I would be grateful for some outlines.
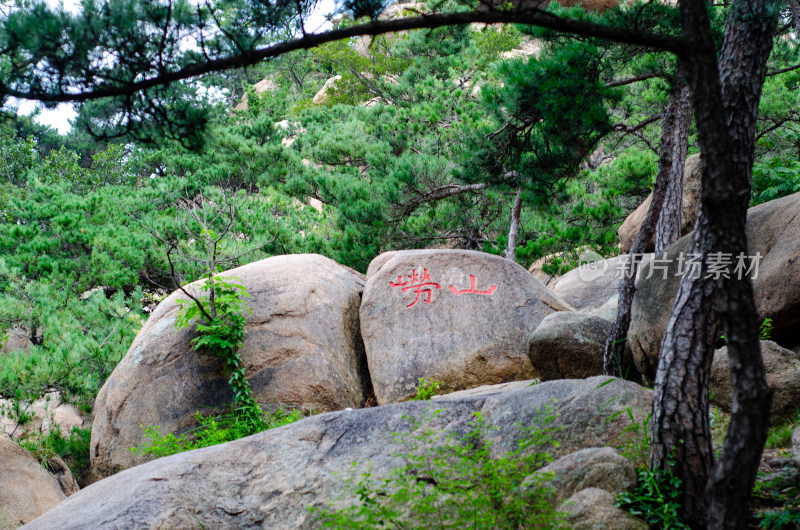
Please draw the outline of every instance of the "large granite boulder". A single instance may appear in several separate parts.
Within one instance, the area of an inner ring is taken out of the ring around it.
[[[361,311],[361,329],[374,390],[379,405],[413,398],[420,377],[439,381],[443,392],[519,379],[531,379],[534,373],[527,355],[528,338],[544,317],[556,311],[570,309],[522,267],[504,258],[480,252],[457,250],[416,250],[391,252],[378,256],[369,267]]]
[[[602,374],[605,344],[611,332],[612,324],[607,320],[577,312],[556,312],[547,316],[530,336],[529,347],[529,356],[536,376],[543,381],[566,378],[583,378]]]
[[[359,274],[320,255],[290,255],[270,258],[228,271],[221,276],[238,278],[251,296],[244,343],[240,351],[255,398],[264,405],[275,404],[312,411],[328,411],[363,405],[369,390],[369,379],[359,331],[358,313],[364,281]],[[190,344],[195,329],[176,329],[177,300],[185,295],[176,291],[158,306],[135,339],[128,352],[97,395],[91,443],[91,464],[97,475],[105,476],[143,462],[144,458],[127,450],[145,441],[142,426],[158,425],[162,433],[182,433],[196,426],[195,413],[228,408],[233,399],[221,361],[206,353],[194,351]]]
[[[427,430],[438,434],[424,439],[421,448],[444,442],[447,435],[458,436],[473,432],[475,413],[479,411],[493,452],[497,457],[517,448],[526,431],[522,427],[536,425],[544,416],[554,414],[552,440],[560,444],[548,448],[556,458],[581,448],[623,444],[629,420],[624,412],[629,406],[641,422],[652,406],[652,392],[631,382],[597,376],[586,380],[561,380],[470,397],[441,399],[433,403],[416,401],[385,406],[316,415],[286,426],[225,444],[170,456],[127,470],[89,486],[26,527],[30,529],[139,528],[250,528],[312,528],[318,526],[308,507],[326,507],[331,501],[336,509],[354,501],[347,491],[347,481],[368,469],[376,481],[388,475],[391,470],[405,465],[410,446],[392,433],[409,433],[413,436]]]
[[[5,436],[0,434],[0,507],[0,522],[13,528],[31,521],[55,506],[77,490],[77,486],[70,474],[64,477],[65,492],[60,481],[36,460],[30,453]],[[64,464],[61,460],[57,459],[58,464]],[[63,473],[65,469],[58,469]],[[67,468],[65,473],[70,473]]]
[[[792,195],[753,207],[748,211],[747,232],[750,256],[760,255],[757,270],[753,268],[749,275],[753,280],[756,305],[760,319],[771,318],[773,323],[772,339],[786,348],[800,343],[800,192]],[[631,325],[628,336],[628,342],[640,371],[652,378],[655,374],[659,349],[680,282],[679,270],[681,258],[690,256],[691,234],[687,234],[645,266],[636,284],[637,290],[633,300]],[[732,259],[735,265],[739,260]]]
[[[561,276],[548,286],[557,296],[579,311],[590,312],[598,310],[619,293],[620,284],[626,270],[629,257],[627,254],[585,263]],[[652,259],[653,254],[645,254],[640,257],[640,272],[645,263]]]
[[[761,352],[765,368],[767,384],[773,390],[773,396],[771,410],[771,422],[776,423],[792,419],[800,409],[800,358],[792,351],[781,347],[773,341],[761,341]],[[727,347],[723,347],[715,352],[709,380],[710,390],[714,400],[718,404],[726,411],[730,411],[733,397],[733,391]]]
[[[693,230],[696,219],[697,208],[700,200],[700,187],[702,172],[702,160],[698,153],[686,159],[684,170],[684,177],[682,201],[682,216],[681,235],[685,235]],[[618,234],[620,242],[620,252],[625,253],[629,252],[637,236],[652,201],[652,192],[639,207],[627,217],[618,230]],[[647,245],[646,250],[651,253],[654,249],[654,240],[651,238]]]

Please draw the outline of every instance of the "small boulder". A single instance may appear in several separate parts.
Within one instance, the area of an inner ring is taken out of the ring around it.
[[[543,413],[554,417],[552,439],[560,444],[548,448],[555,458],[588,446],[617,445],[629,421],[624,411],[631,406],[640,422],[652,405],[652,392],[631,382],[599,376],[586,380],[559,380],[501,392],[461,398],[444,398],[434,403],[415,401],[392,405],[316,415],[278,429],[269,430],[236,441],[162,458],[124,471],[85,488],[27,526],[30,530],[58,528],[62,530],[96,528],[101,521],[119,528],[171,528],[198,527],[198,521],[206,528],[319,528],[319,523],[308,506],[342,508],[354,501],[347,488],[348,480],[368,470],[377,482],[408,463],[412,448],[394,433],[416,435],[428,431],[436,434],[436,438],[422,438],[426,448],[444,441],[446,436],[463,437],[474,431],[475,412],[480,412],[493,455],[500,456],[517,449],[526,432],[520,427],[540,423]]]
[[[625,254],[607,259],[603,259],[584,264],[564,274],[548,286],[560,298],[579,311],[587,312],[599,309],[613,297],[619,293],[620,283],[626,270],[629,257]],[[644,254],[641,259],[639,271],[652,258],[652,254]]]
[[[761,257],[749,275],[753,281],[756,306],[760,319],[771,318],[773,326],[772,339],[782,345],[791,346],[800,343],[800,192],[749,209],[747,223],[748,255]],[[692,234],[687,234],[646,265],[636,284],[636,292],[633,301],[628,343],[639,370],[651,379],[655,377],[659,349],[675,299],[680,281],[679,266],[690,254]],[[739,262],[733,257],[734,266]]]
[[[277,404],[317,412],[363,406],[369,391],[369,378],[359,332],[358,310],[364,281],[359,274],[320,255],[309,254],[272,257],[225,272],[220,276],[237,278],[250,295],[244,344],[239,351],[256,400],[263,405]],[[177,301],[184,294],[176,292],[159,304],[135,339],[128,352],[101,389],[96,400],[90,454],[95,476],[105,476],[143,462],[145,458],[127,450],[146,441],[142,426],[157,425],[163,434],[186,432],[196,426],[195,413],[199,411],[227,410],[233,400],[223,362],[207,353],[195,351],[190,344],[195,329],[176,329],[175,321],[179,308]]]
[[[322,88],[314,95],[312,99],[312,103],[316,105],[320,105],[325,104],[328,98],[328,92],[335,87],[337,83],[342,79],[342,75],[336,75],[328,79],[324,84]]]
[[[637,479],[633,464],[610,446],[600,448],[586,448],[564,456],[537,471],[538,476],[552,474],[552,478],[545,479],[544,484],[554,489],[554,495],[553,502],[558,505],[576,493],[587,488],[598,488],[615,495],[634,486]]]
[[[613,323],[616,319],[618,311],[619,301],[619,295],[617,294],[612,297],[604,304],[598,308],[586,311],[587,314],[598,317]]]
[[[685,235],[693,230],[696,219],[697,208],[700,198],[700,187],[702,172],[702,158],[697,154],[687,158],[684,168],[684,177],[682,203],[682,216],[681,235]],[[627,217],[618,230],[618,234],[620,242],[620,252],[625,253],[629,252],[637,236],[652,201],[652,192],[639,207]],[[651,238],[646,247],[646,252],[652,252],[654,248],[654,240]]]
[[[28,328],[20,327],[15,327],[7,331],[2,335],[0,335],[0,340],[2,343],[2,347],[0,347],[0,354],[8,354],[12,352],[29,352],[31,347],[33,344],[30,339],[30,331]]]
[[[0,522],[4,522],[13,528],[29,522],[54,507],[67,497],[58,479],[46,470],[30,453],[5,436],[0,434],[0,505]],[[74,484],[74,478],[70,481],[65,479],[65,484]],[[69,473],[68,467],[65,472]]]
[[[773,341],[761,341],[761,351],[766,373],[766,380],[773,393],[773,398],[771,410],[771,422],[776,423],[793,418],[800,408],[800,361],[795,353],[790,350],[781,347]],[[714,401],[720,405],[725,411],[730,411],[733,395],[727,347],[723,347],[715,352],[709,382]]]
[[[567,523],[572,530],[647,530],[649,525],[627,512],[616,506],[615,496],[603,489],[595,488],[588,488],[578,492],[562,503],[558,510],[564,514]]]
[[[414,250],[392,252],[377,257],[369,267],[361,310],[361,329],[374,390],[379,404],[398,402],[414,397],[419,377],[440,381],[440,389],[445,392],[520,379],[531,379],[534,375],[527,353],[527,339],[544,317],[556,311],[570,309],[523,268],[507,259],[481,252],[458,250]]]
[[[794,429],[792,437],[792,450],[795,460],[800,464],[800,426]]]
[[[279,88],[279,86],[272,78],[266,78],[253,85],[254,92],[258,95],[260,95],[268,91],[273,91]],[[248,109],[248,95],[245,93],[239,103],[234,108],[234,110],[243,111]]]
[[[59,429],[61,435],[68,439],[71,435],[73,427],[83,427],[84,420],[77,408],[73,405],[61,402],[61,393],[57,391],[52,391],[31,403],[25,402],[20,404],[23,411],[32,417],[32,421],[24,425],[18,425],[13,412],[13,400],[0,400],[0,431],[18,440],[31,435],[48,433],[55,428]]]
[[[568,255],[575,255],[579,252],[584,250],[586,248],[582,247],[572,251],[565,251],[547,255],[534,261],[528,269],[535,277],[545,285],[549,285],[557,280],[561,276],[557,274],[544,273],[544,267],[548,265],[559,265],[566,259]]]
[[[612,324],[600,318],[581,313],[561,311],[548,315],[530,336],[528,353],[536,376],[543,381],[555,379],[579,379],[602,374],[605,343],[610,335]]]

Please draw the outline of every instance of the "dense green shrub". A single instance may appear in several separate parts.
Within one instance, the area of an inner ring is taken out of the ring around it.
[[[250,416],[243,416],[240,412],[233,408],[229,414],[205,416],[198,412],[195,417],[200,426],[189,432],[177,436],[173,433],[161,434],[159,426],[149,426],[144,428],[145,435],[149,440],[147,444],[129,449],[133,452],[158,458],[187,451],[224,443],[255,434],[264,430],[278,427],[292,423],[307,415],[297,410],[286,411],[279,407],[274,410],[266,413],[261,413],[260,421],[254,422]]]
[[[369,471],[348,480],[346,496],[353,502],[344,509],[313,509],[323,526],[333,528],[453,528],[498,529],[563,528],[563,523],[552,505],[552,490],[545,485],[546,474],[531,475],[551,459],[545,448],[552,443],[552,415],[543,414],[535,425],[527,427],[517,449],[499,457],[492,454],[492,442],[487,435],[489,430],[478,411],[470,423],[471,430],[462,436],[444,435],[428,425],[440,411],[436,411],[424,420],[411,420],[409,430],[395,435],[396,442],[406,448],[401,456],[407,463],[382,478],[373,476]]]

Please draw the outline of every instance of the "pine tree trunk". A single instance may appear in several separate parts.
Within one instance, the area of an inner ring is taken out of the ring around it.
[[[695,273],[699,278],[694,278],[690,265],[680,283],[675,303],[662,341],[655,385],[650,463],[650,469],[671,472],[682,481],[681,497],[682,515],[691,528],[700,528],[704,525],[709,504],[707,484],[713,464],[713,458],[708,411],[708,377],[713,356],[716,328],[713,309],[715,289],[715,280],[705,278],[707,270],[704,266]],[[699,208],[690,252],[705,262],[711,247],[708,225],[704,210]]]
[[[670,179],[673,174],[672,170],[676,139],[675,128],[683,128],[676,124],[682,100],[682,89],[678,86],[670,96],[662,121],[662,134],[659,152],[659,168],[650,205],[647,213],[628,255],[628,261],[625,273],[620,283],[617,315],[606,343],[603,362],[603,373],[607,375],[624,376],[631,379],[639,375],[632,373],[622,374],[623,367],[633,367],[626,345],[626,338],[630,327],[632,303],[635,292],[635,283],[641,255],[645,252],[647,243],[653,237],[666,195],[671,184]]]
[[[680,238],[683,219],[683,193],[684,169],[688,147],[688,139],[691,120],[691,91],[681,78],[676,89],[679,93],[679,101],[676,112],[676,116],[672,134],[674,138],[672,144],[672,160],[668,182],[668,186],[656,228],[654,241],[655,253],[658,254]]]
[[[725,107],[730,142],[732,147],[733,171],[714,180],[709,190],[703,192],[703,202],[708,204],[709,219],[713,212],[716,223],[710,225],[714,249],[736,256],[749,254],[745,227],[750,195],[758,107],[778,18],[778,8],[768,0],[737,0],[729,11],[719,64],[722,98]],[[772,394],[767,384],[760,349],[757,315],[752,282],[748,276],[741,279],[732,274],[730,279],[722,279],[719,300],[720,315],[726,336],[733,390],[731,421],[724,444],[722,456],[715,469],[711,484],[710,528],[719,529],[746,528],[749,515],[749,502],[768,429]]]
[[[672,471],[683,481],[682,514],[693,529],[708,521],[710,528],[747,528],[749,500],[766,434],[771,399],[760,354],[752,281],[729,270],[730,278],[707,278],[703,271],[696,280],[683,279],[662,346],[655,391],[651,452],[651,468]],[[690,50],[682,58],[688,74],[703,159],[702,193],[692,250],[702,251],[704,263],[712,252],[735,257],[748,254],[745,229],[754,147],[755,119],[777,15],[765,7],[766,0],[735,0],[729,12],[722,53],[717,63],[705,3],[701,0],[682,0],[680,7],[685,36],[690,40]],[[707,387],[709,367],[713,353],[714,306],[717,310],[727,338],[734,392],[732,418],[722,455],[711,480],[709,509],[707,489],[711,457],[709,437]]]
[[[515,262],[515,252],[517,245],[518,230],[522,207],[522,188],[520,187],[517,191],[514,203],[511,210],[510,226],[507,245],[506,249],[504,253],[504,257]]]

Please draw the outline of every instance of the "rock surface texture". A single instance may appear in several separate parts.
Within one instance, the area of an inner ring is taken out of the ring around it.
[[[311,254],[273,257],[226,272],[223,277],[238,278],[251,295],[244,344],[239,352],[246,366],[246,373],[258,401],[322,412],[363,405],[369,390],[369,379],[359,331],[358,311],[363,283],[361,276],[325,257]],[[104,476],[143,462],[143,458],[127,450],[145,441],[142,426],[159,425],[162,433],[181,433],[195,426],[194,412],[226,408],[234,401],[221,361],[208,354],[192,350],[190,343],[195,329],[176,329],[177,300],[183,293],[173,294],[161,303],[148,320],[123,359],[100,391],[96,401],[90,453],[92,466],[97,475]]]
[[[761,256],[756,260],[744,260],[744,266],[754,266],[748,274],[753,280],[756,305],[760,319],[771,318],[773,325],[772,339],[785,347],[793,347],[800,342],[800,192],[792,195],[753,207],[748,212],[747,233],[750,256]],[[632,307],[632,316],[628,342],[639,370],[652,379],[655,374],[658,352],[680,281],[679,270],[681,257],[689,257],[691,235],[686,235],[645,266],[638,281]],[[739,262],[735,257],[731,257],[734,267]]]
[[[584,264],[564,274],[548,286],[560,298],[579,311],[589,312],[598,310],[619,293],[620,283],[627,265],[628,255],[622,255],[607,259]],[[640,267],[652,258],[652,254],[647,254],[642,257]]]
[[[652,392],[631,382],[598,377],[585,380],[562,380],[528,386],[521,389],[462,398],[443,398],[434,403],[415,402],[317,415],[298,422],[229,443],[170,456],[125,471],[87,487],[26,527],[30,529],[141,528],[216,528],[311,528],[317,526],[308,506],[323,507],[332,501],[340,508],[353,501],[344,484],[349,477],[358,477],[368,466],[373,476],[379,479],[406,462],[398,453],[410,450],[391,433],[406,432],[418,421],[416,428],[456,435],[471,432],[475,412],[481,412],[488,439],[493,441],[492,450],[499,455],[516,448],[525,431],[519,428],[540,422],[544,414],[555,413],[553,438],[560,445],[550,450],[555,458],[585,447],[622,444],[629,421],[623,411],[631,407],[640,422],[652,405]]]
[[[646,530],[650,527],[643,521],[636,518],[615,505],[616,501],[614,495],[603,489],[597,488],[587,488],[573,495],[559,507],[559,511],[565,514],[566,522],[572,530]]]
[[[783,348],[771,341],[761,341],[761,351],[766,373],[767,383],[773,392],[773,397],[771,409],[771,421],[775,423],[792,419],[800,408],[800,361],[793,351]],[[727,348],[723,347],[715,352],[709,382],[714,401],[720,405],[725,411],[730,411],[733,394]]]
[[[64,437],[69,438],[74,427],[80,428],[84,426],[84,420],[79,410],[73,405],[61,402],[61,393],[57,391],[51,391],[41,398],[31,403],[21,403],[20,407],[26,414],[30,415],[32,420],[24,425],[19,425],[14,415],[9,413],[13,408],[12,400],[0,399],[0,434],[5,434],[18,440],[34,433],[46,434],[56,427]]]
[[[539,470],[540,474],[552,473],[553,477],[545,482],[547,486],[552,487],[555,491],[553,502],[559,504],[581,490],[589,488],[598,488],[615,495],[634,486],[636,482],[636,474],[633,464],[611,447],[586,448],[564,456]]]
[[[32,345],[30,338],[30,329],[20,327],[10,328],[5,337],[0,336],[0,354],[6,354],[19,351],[22,352],[29,352]]]
[[[553,379],[574,378],[584,378],[602,374],[604,347],[612,327],[611,322],[600,318],[577,312],[557,312],[547,316],[530,336],[529,355],[536,377],[544,381]]]
[[[361,329],[374,390],[379,405],[402,401],[414,396],[420,377],[439,381],[444,392],[533,377],[533,371],[527,353],[527,339],[544,317],[556,311],[571,309],[522,267],[503,258],[479,252],[456,250],[419,250],[391,252],[378,256],[369,266],[361,311]]]
[[[702,170],[702,163],[700,155],[694,155],[686,159],[684,170],[684,180],[682,202],[682,217],[681,236],[693,231],[696,218],[697,207],[700,199],[700,186]],[[618,234],[620,242],[620,252],[625,253],[629,252],[639,232],[652,200],[652,192],[639,207],[629,215],[618,230]],[[651,253],[654,248],[654,242],[652,237],[646,248]]]
[[[70,482],[65,476],[64,483],[67,488],[67,493],[63,491],[60,481],[45,469],[29,452],[23,449],[16,443],[0,434],[0,522],[6,527],[14,528],[30,521],[51,509],[65,499],[67,494],[73,493],[78,489],[74,482],[74,477]]]

